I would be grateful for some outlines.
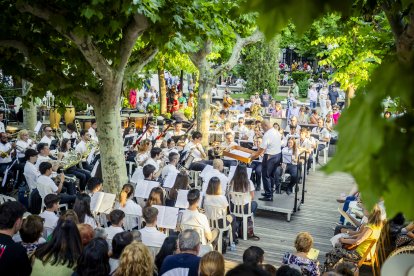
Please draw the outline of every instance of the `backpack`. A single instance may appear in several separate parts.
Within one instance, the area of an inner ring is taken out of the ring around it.
[[[247,238],[252,240],[259,241],[260,239],[260,237],[256,236],[254,233],[254,227],[253,222],[251,219],[251,217],[249,217],[247,223]],[[238,233],[238,237],[244,238],[243,237],[243,225],[242,221],[238,220],[239,224],[240,224],[238,228],[239,232]]]

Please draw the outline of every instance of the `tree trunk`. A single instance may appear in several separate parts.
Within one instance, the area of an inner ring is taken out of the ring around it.
[[[123,184],[128,182],[125,161],[123,143],[121,133],[120,102],[121,86],[120,82],[116,82],[116,84],[105,86],[103,95],[97,105],[94,106],[95,114],[98,127],[97,133],[99,140],[101,159],[101,166],[102,170],[104,187],[107,192],[114,193],[118,193]]]
[[[37,123],[37,111],[36,106],[35,106],[33,101],[29,101],[31,102],[28,102],[28,107],[23,109],[23,122],[24,128],[30,130],[34,130],[35,127]],[[31,87],[30,83],[23,79],[22,82],[22,92],[23,96],[27,95]]]
[[[202,145],[206,147],[208,144],[209,135],[208,135],[210,127],[210,118],[211,112],[210,108],[211,98],[211,92],[213,85],[211,79],[207,78],[203,78],[204,74],[200,71],[200,76],[198,94],[197,118],[197,130],[200,131],[203,135],[202,141]]]
[[[164,69],[164,62],[162,59],[159,64],[158,71],[159,88],[160,94],[160,114],[164,114],[167,113],[167,92],[165,80]]]

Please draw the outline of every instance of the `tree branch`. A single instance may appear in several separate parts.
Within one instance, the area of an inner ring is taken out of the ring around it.
[[[213,76],[218,77],[223,71],[227,71],[232,69],[237,63],[240,57],[240,55],[242,48],[250,44],[256,43],[257,42],[263,39],[263,34],[258,30],[256,30],[252,35],[247,37],[243,38],[237,35],[237,40],[232,52],[231,56],[228,61],[217,68],[213,70]]]
[[[205,41],[203,47],[199,50],[196,52],[189,54],[189,57],[190,59],[197,68],[200,68],[206,60],[206,56],[210,54],[212,50],[212,41],[208,39],[208,40]]]
[[[27,12],[33,15],[46,21],[50,25],[57,31],[76,45],[83,55],[87,61],[97,73],[103,80],[108,80],[112,79],[113,73],[111,67],[94,44],[91,37],[88,36],[80,37],[71,31],[65,30],[62,26],[51,20],[52,16],[57,15],[63,18],[65,17],[61,14],[57,14],[48,9],[43,7],[41,8],[29,5],[28,3],[24,3],[18,6],[18,10],[23,13],[23,12]],[[70,23],[66,21],[67,25],[70,25]]]
[[[128,25],[126,29],[125,33],[120,43],[120,62],[118,66],[118,71],[124,70],[126,66],[134,46],[138,37],[148,28],[149,24],[147,19],[144,15],[140,14],[136,14]]]
[[[86,89],[80,89],[73,92],[73,96],[79,99],[80,100],[92,105],[93,106],[99,103],[99,99],[100,97],[96,94]]]
[[[158,48],[152,44],[148,44],[145,48],[141,50],[136,53],[136,57],[134,54],[134,61],[129,64],[128,65],[125,70],[125,77],[127,77],[134,73],[139,71],[146,65],[151,61],[158,52]]]
[[[31,59],[30,49],[24,42],[16,40],[11,39],[9,40],[0,40],[0,47],[17,49],[26,59],[26,60],[30,60],[30,61],[39,71],[44,72],[45,72],[45,67],[44,63],[40,63]]]

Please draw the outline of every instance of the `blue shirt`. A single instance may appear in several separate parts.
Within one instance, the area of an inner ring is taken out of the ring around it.
[[[177,275],[184,276],[198,276],[198,272],[200,260],[200,257],[193,254],[181,253],[182,254],[173,255],[166,257],[161,267],[159,275],[166,275],[164,276],[172,275],[179,276]]]

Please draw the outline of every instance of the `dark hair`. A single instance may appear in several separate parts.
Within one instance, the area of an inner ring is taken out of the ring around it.
[[[176,152],[170,152],[168,158],[170,163],[173,162],[176,157],[180,155]]]
[[[155,148],[152,148],[150,152],[151,158],[154,158],[162,152],[161,148],[157,147],[153,147]]]
[[[218,195],[217,191],[219,190],[218,187],[221,187],[221,182],[219,178],[215,176],[209,180],[208,185],[206,190],[206,194],[209,195]],[[221,188],[220,190],[220,195],[221,193]]]
[[[92,239],[84,249],[77,262],[77,266],[75,271],[77,275],[82,276],[87,276],[91,275],[98,276],[105,276],[109,275],[110,271],[109,259],[108,252],[108,245],[105,239],[100,238]]]
[[[192,189],[188,192],[187,196],[187,200],[188,200],[190,206],[196,203],[200,198],[200,191],[196,189]]]
[[[91,198],[89,195],[85,194],[79,194],[77,197],[73,206],[73,209],[77,215],[80,223],[84,223],[85,221],[85,217],[88,216],[93,217],[90,206]]]
[[[158,213],[158,209],[154,207],[145,207],[142,212],[144,220],[148,223],[151,224],[155,222],[157,218]]]
[[[270,275],[269,273],[259,268],[260,267],[244,264],[240,264],[226,273],[226,276],[266,276]]]
[[[182,172],[180,172],[177,176],[173,186],[169,193],[169,199],[172,200],[176,200],[178,194],[178,190],[188,190],[189,188],[189,178],[187,174]]]
[[[271,275],[276,275],[277,270],[276,267],[270,264],[262,264],[258,266],[260,268],[267,272]]]
[[[164,205],[164,192],[162,188],[160,187],[153,187],[151,191],[148,198],[146,203],[146,207],[154,205]]]
[[[51,193],[53,194],[50,194],[46,195],[44,199],[44,203],[47,209],[52,208],[55,203],[59,203],[60,201],[60,197],[58,195]]]
[[[78,258],[81,254],[82,250],[82,246],[80,234],[75,222],[71,220],[59,219],[56,227],[52,233],[51,240],[39,246],[36,250],[34,254],[35,257],[45,263],[49,261],[51,265],[67,265],[67,267],[71,268],[75,265]]]
[[[52,168],[52,164],[46,161],[41,163],[40,163],[39,167],[39,171],[43,176],[46,172],[46,171]]]
[[[196,139],[202,138],[202,133],[198,131],[194,131],[192,134],[192,138],[193,140]]]
[[[21,238],[24,243],[33,243],[37,241],[39,239],[43,232],[43,218],[37,215],[29,215],[28,217],[24,219],[21,228],[19,232]]]
[[[92,126],[95,122],[96,124],[96,119],[92,119],[91,122]]]
[[[353,269],[355,269],[355,265],[353,263],[346,261],[344,262],[340,262],[336,265],[335,270],[335,272],[343,276],[353,276],[354,274]]]
[[[230,185],[232,188],[234,192],[249,192],[250,183],[249,180],[246,165],[239,164],[236,168],[234,175],[231,181],[230,180]]]
[[[66,145],[70,140],[66,138],[63,138],[60,145],[60,150],[61,152],[65,152],[67,151],[66,146]]]
[[[148,178],[151,174],[155,172],[156,168],[152,165],[150,164],[148,164],[144,166],[143,169],[143,174],[145,178]]]
[[[124,248],[132,242],[134,238],[132,232],[120,232],[122,233],[118,233],[113,237],[112,242],[112,256],[110,256],[114,259],[119,259],[119,258],[121,255]]]
[[[303,274],[297,269],[293,268],[288,265],[283,265],[281,266],[280,266],[276,273],[276,276],[300,276]]]
[[[101,181],[103,180],[97,177],[92,177],[88,180],[87,184],[87,188],[89,191],[93,191],[97,186],[101,185],[103,181]]]
[[[84,136],[87,132],[88,134],[88,131],[83,129],[80,131],[80,135],[81,137]]]
[[[221,115],[222,114],[226,115],[228,113],[224,110],[221,110],[219,114]]]
[[[177,244],[178,236],[174,235],[170,236],[168,236],[164,241],[158,253],[155,258],[155,264],[158,269],[159,272],[160,270],[163,262],[166,257],[174,254],[174,253],[177,249]]]
[[[71,123],[67,124],[67,129],[71,130],[72,131],[76,131],[76,125],[74,123]]]
[[[125,214],[122,210],[116,209],[114,210],[112,210],[109,215],[109,219],[112,224],[118,225],[121,221],[121,220],[125,218]]]
[[[262,262],[263,262],[264,255],[264,251],[262,248],[255,246],[251,246],[245,250],[243,254],[243,263],[246,264],[256,266]]]
[[[20,202],[14,201],[4,202],[0,207],[0,230],[11,229],[19,218],[22,218],[24,213],[26,212],[26,208]]]
[[[36,150],[32,149],[31,150],[30,148],[26,150],[25,153],[25,158],[27,161],[31,158],[29,157],[36,156],[38,155],[38,152]]]
[[[40,151],[44,149],[44,147],[48,146],[48,144],[46,143],[39,143],[36,148],[36,149],[38,152],[39,154],[40,152]]]

